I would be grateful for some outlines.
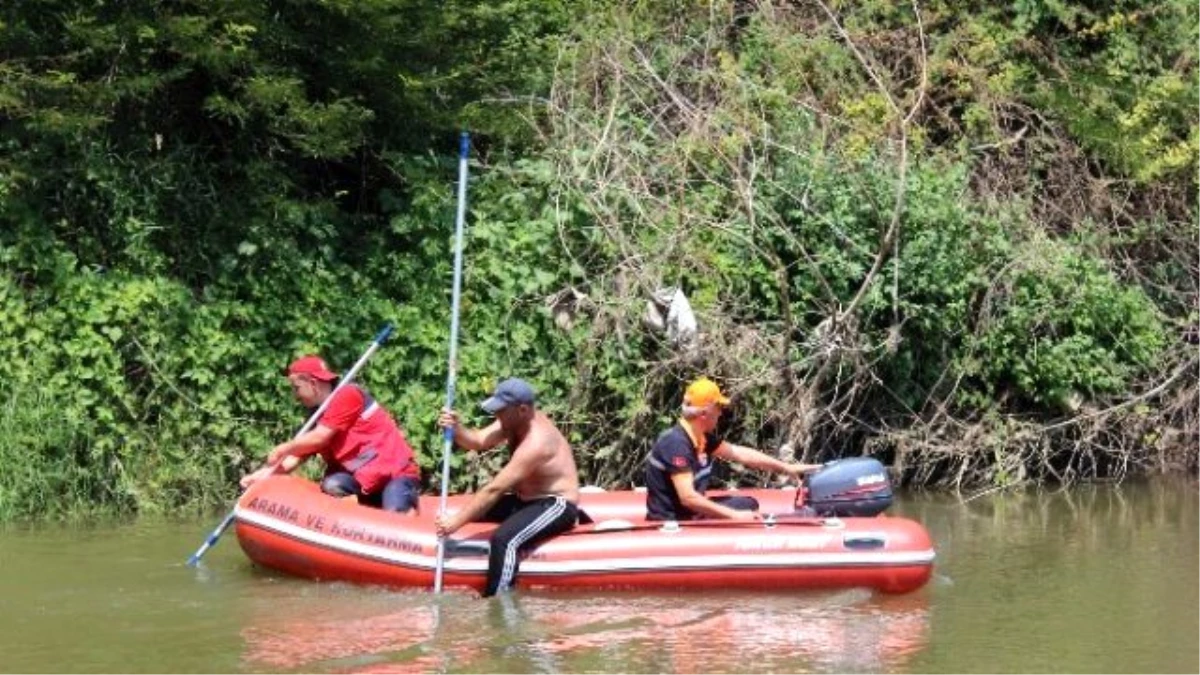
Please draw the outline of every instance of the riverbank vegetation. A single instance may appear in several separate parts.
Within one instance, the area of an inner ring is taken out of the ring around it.
[[[0,10],[0,378],[7,394],[0,404],[0,518],[191,510],[229,503],[240,477],[302,421],[279,370],[293,356],[316,350],[346,369],[386,320],[398,326],[392,342],[372,360],[362,380],[399,418],[431,479],[441,464],[435,418],[445,390],[458,129],[473,131],[458,397],[468,414],[499,378],[515,373],[536,383],[544,406],[571,435],[585,480],[614,488],[638,483],[648,444],[670,423],[686,380],[707,373],[733,393],[729,437],[815,462],[868,453],[882,458],[905,484],[973,489],[1196,470],[1198,449],[1197,26],[1195,7],[1182,1],[1032,2],[997,7],[958,3],[546,0],[527,2],[380,0],[298,3],[45,0]],[[682,290],[696,316],[698,334],[664,330],[646,317],[670,289]],[[456,454],[451,488],[471,489],[504,459]],[[729,473],[726,481],[763,483],[764,477]]]

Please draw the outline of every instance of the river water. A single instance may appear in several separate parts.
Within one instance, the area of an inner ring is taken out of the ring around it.
[[[10,526],[0,530],[0,672],[601,672],[1200,672],[1200,500],[1195,479],[1164,479],[1147,483],[963,496],[940,494],[903,494],[891,512],[924,522],[939,551],[933,581],[921,591],[894,597],[862,590],[793,593],[639,594],[635,593],[572,595],[533,592],[482,601],[468,593],[401,591],[293,579],[251,566],[230,531],[197,569],[182,564],[221,517],[192,521],[151,520],[88,526]]]

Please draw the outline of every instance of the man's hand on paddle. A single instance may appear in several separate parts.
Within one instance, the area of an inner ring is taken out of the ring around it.
[[[249,488],[252,485],[274,474],[278,468],[274,465],[268,465],[245,476],[240,480],[240,484],[243,489]]]
[[[446,537],[454,533],[462,525],[455,522],[457,518],[445,513],[436,516],[435,521],[435,530],[438,537]]]
[[[459,417],[457,412],[451,409],[446,408],[442,408],[438,418],[438,424],[440,428],[453,430],[459,425]]]
[[[266,460],[268,465],[275,466],[281,464],[285,459],[293,454],[290,449],[291,448],[290,443],[282,443],[274,447],[268,454]]]

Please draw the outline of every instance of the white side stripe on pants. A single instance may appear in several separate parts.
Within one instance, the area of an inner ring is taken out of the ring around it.
[[[514,580],[519,548],[565,512],[567,503],[564,497],[558,496],[553,498],[555,503],[528,525],[517,533],[508,543],[504,553],[502,572],[498,582],[497,591],[502,591],[510,588]]]

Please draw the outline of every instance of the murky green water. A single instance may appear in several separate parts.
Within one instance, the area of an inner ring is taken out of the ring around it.
[[[768,594],[648,595],[631,594],[577,595],[531,594],[485,601],[459,593],[400,592],[290,579],[251,567],[230,532],[197,571],[182,564],[220,517],[190,522],[141,521],[123,526],[8,528],[0,531],[0,671],[11,672],[1162,672],[1200,671],[1200,501],[1194,479],[1048,493],[993,494],[966,501],[950,495],[908,495],[893,510],[926,523],[939,552],[934,581],[918,593],[889,597],[865,591]]]

